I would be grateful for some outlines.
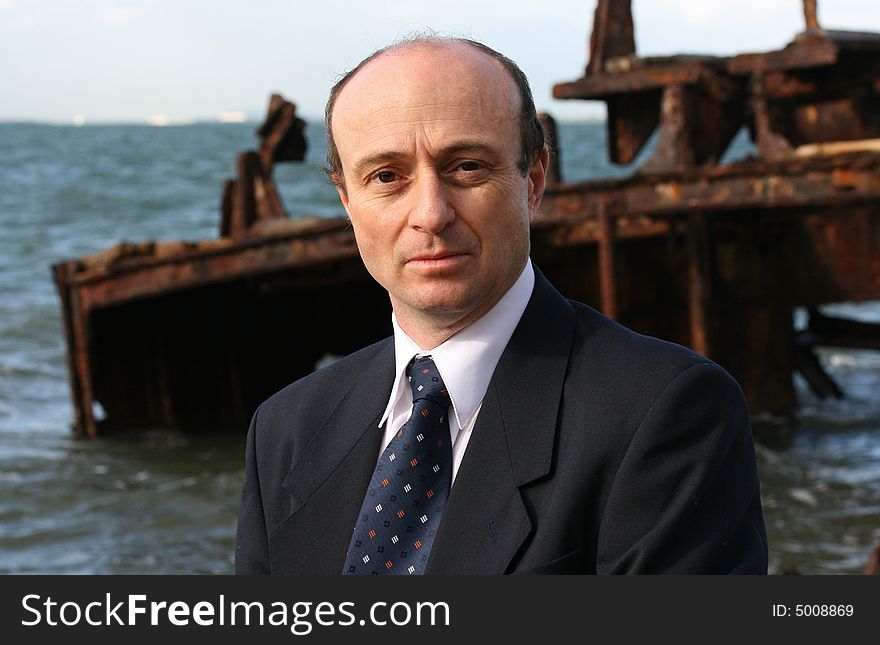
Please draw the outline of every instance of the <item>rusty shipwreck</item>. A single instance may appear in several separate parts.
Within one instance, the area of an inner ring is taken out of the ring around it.
[[[654,153],[626,178],[550,184],[532,233],[534,261],[564,294],[593,305],[636,330],[687,344],[722,364],[742,383],[753,413],[790,414],[796,405],[793,373],[798,369],[819,395],[842,395],[816,358],[815,345],[880,348],[878,326],[826,317],[816,307],[829,302],[880,300],[880,34],[821,29],[814,0],[804,1],[805,30],[781,50],[724,57],[688,55],[648,58],[636,55],[630,0],[598,0],[584,77],[554,86],[555,98],[606,102],[609,154],[614,163],[630,164],[654,134]],[[95,255],[57,263],[53,268],[62,306],[76,434],[90,437],[120,429],[244,430],[256,405],[275,390],[310,371],[326,355],[343,355],[389,334],[389,300],[363,269],[346,219],[288,218],[272,179],[273,163],[301,159],[306,145],[294,106],[276,95],[260,131],[261,149],[238,155],[238,177],[224,189],[219,238],[195,242],[121,244]],[[740,129],[748,128],[757,154],[731,165],[718,162]],[[792,314],[797,306],[810,312],[808,328],[796,332]],[[359,311],[355,321],[341,314],[343,307]]]

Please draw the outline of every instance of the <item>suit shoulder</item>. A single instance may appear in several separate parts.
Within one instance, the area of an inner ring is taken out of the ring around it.
[[[609,319],[590,307],[578,302],[570,301],[576,313],[577,325],[571,367],[573,373],[583,372],[595,379],[601,379],[607,390],[622,394],[631,392],[649,400],[657,395],[676,379],[692,368],[699,367],[692,375],[710,379],[720,383],[726,381],[728,385],[738,390],[739,386],[735,379],[721,367],[709,359],[682,345],[639,333]]]

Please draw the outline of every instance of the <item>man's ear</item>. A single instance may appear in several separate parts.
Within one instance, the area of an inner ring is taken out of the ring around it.
[[[529,215],[530,221],[534,219],[540,205],[546,185],[546,175],[549,162],[549,149],[545,145],[537,156],[532,166],[527,173],[528,185],[528,195]]]

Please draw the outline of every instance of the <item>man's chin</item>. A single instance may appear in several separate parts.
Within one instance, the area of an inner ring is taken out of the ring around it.
[[[424,316],[441,318],[465,315],[475,308],[475,298],[473,293],[453,283],[445,282],[441,284],[436,284],[441,281],[432,281],[432,284],[423,284],[413,290],[405,304],[407,308]],[[397,310],[400,299],[392,299],[392,303]]]

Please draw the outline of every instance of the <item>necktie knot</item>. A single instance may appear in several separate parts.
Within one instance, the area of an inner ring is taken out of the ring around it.
[[[430,356],[415,357],[408,366],[407,373],[410,379],[410,384],[414,403],[421,399],[428,399],[437,404],[449,407],[451,400],[446,387],[435,364]]]

